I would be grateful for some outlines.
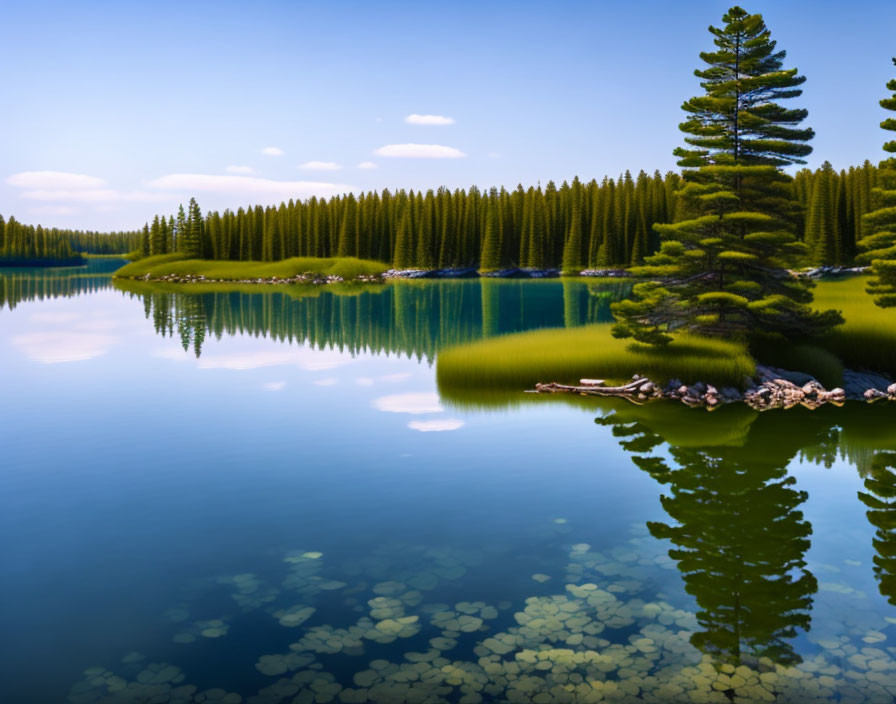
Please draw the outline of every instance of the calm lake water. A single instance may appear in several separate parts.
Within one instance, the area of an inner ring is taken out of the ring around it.
[[[146,285],[113,286],[109,274],[118,263],[97,259],[86,269],[0,271],[0,434],[3,452],[0,473],[0,702],[361,702],[894,701],[896,680],[896,409],[882,405],[759,414],[738,406],[711,413],[669,404],[646,406],[512,395],[506,405],[453,400],[435,381],[435,359],[445,345],[531,328],[607,321],[610,301],[626,294],[625,285],[558,281],[410,282],[370,288],[269,289],[189,295]]]

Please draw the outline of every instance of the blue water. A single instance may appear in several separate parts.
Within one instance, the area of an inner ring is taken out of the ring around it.
[[[2,469],[0,473],[0,702],[733,701],[890,701],[896,692],[894,522],[893,411],[883,406],[758,414],[735,407],[711,414],[670,406],[658,409],[513,396],[505,405],[452,402],[451,392],[436,387],[434,366],[441,346],[522,329],[605,321],[610,300],[626,293],[620,287],[553,282],[432,282],[353,290],[183,294],[157,289],[116,289],[101,271],[0,273],[7,296],[0,315]]]

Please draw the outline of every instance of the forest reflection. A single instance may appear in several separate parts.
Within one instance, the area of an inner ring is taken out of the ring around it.
[[[10,311],[23,302],[63,297],[71,297],[91,293],[112,287],[112,273],[122,266],[124,260],[116,258],[93,258],[88,260],[86,266],[50,268],[0,268],[0,311],[7,307]]]
[[[316,348],[335,348],[352,353],[367,352],[397,354],[432,361],[440,348],[492,336],[545,327],[569,327],[611,321],[610,304],[628,295],[629,285],[620,282],[592,283],[581,281],[537,281],[476,279],[448,281],[398,281],[382,285],[344,286],[292,286],[263,290],[234,287],[192,289],[188,294],[183,287],[115,280],[115,287],[142,300],[145,312],[159,334],[179,337],[184,349],[192,349],[198,358],[207,336],[249,334],[292,343],[306,343]]]

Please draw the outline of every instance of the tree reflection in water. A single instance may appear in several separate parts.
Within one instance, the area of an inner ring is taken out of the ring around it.
[[[864,480],[865,491],[858,493],[859,498],[868,509],[866,513],[868,520],[877,529],[872,543],[876,554],[873,559],[875,576],[881,593],[891,604],[896,605],[896,452],[879,452],[874,455],[869,473]]]
[[[801,660],[790,641],[810,626],[810,613],[818,581],[806,567],[805,555],[810,545],[811,526],[800,509],[808,494],[795,488],[796,479],[788,474],[787,465],[803,445],[816,441],[825,424],[812,421],[803,414],[796,415],[760,414],[734,407],[728,412],[735,427],[747,427],[742,439],[721,437],[722,443],[715,445],[710,434],[702,447],[699,438],[686,438],[681,446],[670,442],[667,452],[656,453],[667,440],[642,420],[630,421],[615,412],[596,421],[611,428],[638,467],[669,488],[660,500],[671,522],[648,522],[650,533],[657,539],[668,539],[674,546],[669,552],[683,576],[686,590],[697,599],[699,631],[690,638],[694,646],[724,661],[739,662],[745,657],[768,657],[781,664],[794,664]]]

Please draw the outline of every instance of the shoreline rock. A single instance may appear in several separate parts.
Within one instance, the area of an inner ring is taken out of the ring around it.
[[[380,283],[389,279],[450,279],[473,278],[529,279],[557,278],[562,275],[560,268],[540,269],[510,267],[494,271],[480,272],[475,266],[437,269],[390,269],[381,274],[371,275],[362,275],[349,281],[365,283]],[[291,277],[248,278],[236,280],[226,279],[211,279],[201,275],[185,275],[169,274],[158,276],[116,277],[136,280],[175,283],[218,283],[269,284],[292,283],[323,284],[345,282],[343,277],[310,273],[304,273]],[[796,278],[809,278],[816,279],[866,273],[869,267],[859,267],[825,266],[801,271],[794,270],[789,273]],[[585,278],[625,278],[630,275],[626,269],[585,269],[574,275]]]
[[[804,278],[819,279],[827,277],[836,277],[868,273],[871,270],[869,266],[848,267],[846,266],[822,265],[824,266],[813,267],[805,270],[791,270],[790,273],[794,278]]]
[[[702,381],[688,386],[675,378],[663,387],[644,376],[636,374],[630,382],[620,386],[608,387],[600,379],[582,379],[579,386],[539,382],[531,393],[574,393],[578,395],[623,398],[638,405],[654,400],[677,400],[690,407],[713,410],[729,403],[742,402],[759,411],[790,408],[802,406],[813,410],[827,404],[841,406],[847,401],[860,401],[871,403],[881,400],[896,401],[896,384],[877,374],[855,372],[850,370],[844,371],[845,387],[828,390],[814,378],[807,374],[758,365],[756,378],[749,380],[747,389],[743,392],[732,387],[719,389]]]
[[[185,275],[170,274],[159,276],[153,276],[149,274],[133,277],[122,277],[116,276],[112,278],[120,278],[138,281],[185,284],[206,284],[211,283],[236,284],[327,284],[344,282],[373,283],[383,283],[383,277],[379,275],[362,275],[358,277],[346,280],[344,277],[311,273],[305,273],[290,277],[263,277],[240,279],[220,279],[208,278],[203,275],[183,274]]]

